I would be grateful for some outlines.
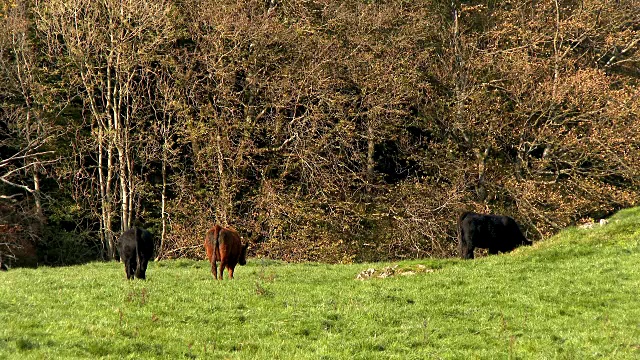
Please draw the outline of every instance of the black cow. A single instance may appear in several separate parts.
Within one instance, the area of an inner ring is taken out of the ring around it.
[[[120,245],[120,256],[125,266],[125,271],[128,279],[133,279],[135,277],[142,279],[146,279],[146,270],[148,262],[153,257],[154,243],[153,236],[147,230],[137,227],[133,227],[123,233],[119,239]]]
[[[530,245],[533,243],[526,239],[514,219],[508,216],[479,214],[471,212],[466,212],[461,215],[458,222],[458,234],[460,257],[463,259],[474,259],[474,248],[489,248],[489,254],[496,254],[499,252],[508,252],[522,245]]]

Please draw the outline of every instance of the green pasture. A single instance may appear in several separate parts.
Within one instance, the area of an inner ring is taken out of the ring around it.
[[[470,260],[415,260],[390,263],[331,265],[314,263],[292,264],[252,258],[246,266],[236,268],[236,280],[214,281],[210,275],[208,262],[181,260],[150,263],[146,281],[126,281],[123,265],[114,262],[55,268],[15,269],[0,274],[0,359],[97,359],[442,359],[639,359],[640,351],[640,208],[618,212],[606,225],[585,229],[570,228],[553,237],[512,253]],[[372,277],[358,281],[355,276],[369,268],[377,269]],[[384,268],[397,265],[387,278],[376,277]]]

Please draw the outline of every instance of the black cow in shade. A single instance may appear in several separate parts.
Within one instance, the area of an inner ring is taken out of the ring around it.
[[[120,251],[120,257],[124,263],[127,279],[133,279],[135,274],[135,278],[146,279],[146,270],[148,262],[153,257],[154,243],[153,236],[147,230],[137,227],[133,227],[123,233],[119,239]]]
[[[514,219],[508,216],[480,214],[471,212],[466,212],[461,215],[458,222],[458,234],[460,257],[464,259],[474,259],[474,248],[488,248],[489,254],[496,254],[499,252],[508,252],[522,245],[530,245],[533,243],[526,239]]]

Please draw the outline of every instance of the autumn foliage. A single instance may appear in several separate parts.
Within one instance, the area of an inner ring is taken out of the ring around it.
[[[44,212],[47,226],[91,233],[103,257],[113,257],[113,235],[141,221],[162,239],[160,257],[205,257],[200,245],[205,231],[215,223],[233,225],[251,244],[252,254],[291,261],[308,260],[338,262],[455,255],[456,218],[464,210],[504,214],[517,218],[529,239],[539,240],[584,218],[601,218],[616,210],[638,204],[640,173],[639,79],[640,75],[640,9],[634,1],[417,1],[311,0],[278,1],[48,0],[28,5],[8,3],[0,7],[0,117],[0,152],[4,159],[40,141],[30,154],[46,150],[52,153],[0,162],[1,194],[23,193],[21,200]]]

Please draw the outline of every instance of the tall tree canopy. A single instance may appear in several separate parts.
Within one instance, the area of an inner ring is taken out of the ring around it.
[[[158,257],[203,257],[202,236],[215,223],[234,225],[252,244],[253,254],[294,261],[309,260],[337,262],[454,255],[457,215],[464,210],[500,213],[519,219],[529,239],[540,239],[583,218],[598,218],[639,202],[640,159],[639,89],[640,67],[640,8],[635,0],[607,2],[593,0],[513,1],[327,1],[282,1],[50,0],[35,2],[0,1],[0,237],[1,253],[12,254],[29,246],[15,243],[15,231],[23,232],[40,253],[40,261],[59,263],[96,258],[115,258],[117,235],[139,221],[159,236]]]

